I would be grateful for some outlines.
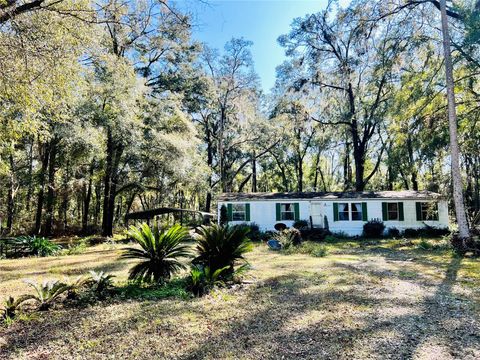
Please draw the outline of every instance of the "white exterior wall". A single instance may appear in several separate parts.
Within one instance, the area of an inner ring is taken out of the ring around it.
[[[276,203],[299,203],[299,219],[309,221],[310,217],[310,213],[311,203],[321,204],[323,215],[326,215],[330,231],[335,232],[341,231],[346,233],[351,236],[362,235],[363,229],[364,221],[334,221],[333,208],[333,203],[357,203],[366,202],[368,219],[382,219],[382,202],[403,202],[404,210],[404,221],[383,221],[387,229],[393,227],[402,230],[409,228],[422,228],[427,224],[431,226],[444,228],[449,226],[448,211],[447,201],[443,200],[434,200],[382,199],[349,199],[327,200],[260,200],[238,201],[223,201],[218,203],[218,220],[220,217],[220,207],[229,203],[250,203],[250,221],[247,223],[256,223],[262,231],[273,230],[276,223],[283,223],[290,227],[292,226],[294,221],[276,221]],[[438,201],[439,221],[416,221],[416,202],[428,202],[431,201]],[[229,221],[231,225],[246,223],[243,221]]]

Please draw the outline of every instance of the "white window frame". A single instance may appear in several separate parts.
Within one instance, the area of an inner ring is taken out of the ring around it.
[[[351,207],[349,202],[341,202],[343,203],[338,203],[338,221],[349,221],[351,220],[350,215],[350,211]],[[346,211],[341,211],[340,208],[341,205],[346,205],[347,207]],[[341,212],[342,214],[346,213],[347,215],[347,219],[342,219],[340,216]]]
[[[438,202],[421,202],[421,221],[439,221],[439,209]],[[430,211],[434,218],[428,218],[429,212]],[[433,205],[434,207],[433,212],[428,208]],[[428,207],[425,210],[424,207],[424,206]],[[425,214],[427,216],[424,216],[424,212]]]
[[[232,221],[246,221],[246,204],[244,203],[232,203]],[[236,219],[235,216],[237,214],[243,214],[242,219]],[[237,206],[243,207],[243,210],[239,210],[234,208]]]
[[[387,217],[386,221],[399,221],[400,219],[400,210],[399,203],[397,202],[387,202]],[[390,210],[390,205],[395,205],[396,207],[396,216],[395,218],[391,218],[389,214],[394,212],[394,210]]]
[[[295,219],[295,207],[294,203],[280,203],[280,221],[294,221]],[[290,211],[284,211],[283,207],[288,205],[292,208],[291,209]],[[292,218],[290,219],[285,218],[284,215],[285,214],[290,214],[290,213],[292,214]]]
[[[361,202],[359,203],[354,202],[350,203],[350,212],[351,216],[350,217],[351,221],[363,221],[363,206]],[[354,219],[353,217],[354,213],[360,214],[360,218],[358,219]],[[354,211],[353,209],[353,205],[355,205],[357,206],[357,211]],[[358,211],[358,208],[359,209],[361,210]]]

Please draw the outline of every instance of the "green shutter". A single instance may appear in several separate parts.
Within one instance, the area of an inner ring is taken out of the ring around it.
[[[280,221],[281,219],[281,205],[282,204],[278,203],[276,205],[276,221]]]
[[[367,203],[365,202],[363,202],[362,205],[362,220],[364,221],[368,221],[367,207]]]
[[[227,215],[228,221],[232,221],[233,219],[233,213],[232,204],[227,204]]]
[[[338,221],[339,220],[338,213],[338,203],[333,203],[333,209],[334,221]]]
[[[422,221],[422,213],[421,204],[420,202],[416,202],[416,215],[417,221]]]
[[[300,217],[299,212],[299,203],[294,203],[294,220],[297,221],[298,221]]]
[[[387,221],[388,219],[388,207],[387,203],[383,202],[382,203],[382,213],[383,221]]]
[[[404,211],[403,202],[399,202],[398,205],[399,217],[399,221],[404,221]]]
[[[245,205],[245,214],[246,212],[245,219],[246,221],[250,221],[250,204],[248,203],[246,204]]]

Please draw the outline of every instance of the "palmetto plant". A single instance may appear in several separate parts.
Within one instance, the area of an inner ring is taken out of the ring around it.
[[[27,279],[26,283],[35,290],[35,295],[31,295],[30,298],[36,301],[38,305],[38,310],[48,310],[55,300],[70,289],[70,285],[64,283],[57,280],[44,281],[43,283],[36,283]]]
[[[190,246],[184,242],[190,238],[187,230],[179,225],[175,225],[167,230],[160,229],[156,226],[152,229],[145,223],[138,228],[131,226],[128,235],[138,242],[142,249],[128,248],[122,256],[123,258],[132,259],[139,259],[143,260],[132,267],[129,274],[129,279],[141,281],[161,283],[171,278],[174,273],[186,267],[181,259],[191,257]]]
[[[98,272],[90,271],[90,276],[85,280],[85,284],[89,285],[94,292],[98,297],[104,297],[107,292],[112,288],[113,284],[113,280],[114,275],[108,274],[102,271]]]
[[[2,310],[2,317],[5,319],[12,319],[14,318],[19,307],[26,301],[32,299],[32,295],[23,295],[16,299],[15,299],[11,296],[7,298],[7,299],[4,303],[4,307]]]
[[[23,247],[30,253],[34,255],[43,257],[47,256],[54,255],[60,251],[61,247],[60,245],[54,243],[48,239],[43,237],[29,236],[22,236],[15,239],[15,244]]]
[[[199,236],[197,239],[197,249],[198,255],[193,262],[209,268],[214,272],[219,269],[227,267],[227,271],[222,271],[221,277],[232,276],[235,271],[235,266],[241,263],[247,263],[244,255],[248,252],[252,250],[253,246],[247,235],[249,231],[248,227],[235,226],[233,227],[225,227],[217,225],[213,225],[208,227],[201,227],[199,231]]]
[[[77,299],[79,296],[79,291],[83,288],[92,283],[92,277],[90,276],[80,275],[82,276],[77,277],[74,281],[68,284],[69,285],[69,289],[67,291],[67,298],[70,299]]]
[[[215,286],[224,283],[221,279],[221,274],[229,270],[229,266],[212,271],[212,270],[209,266],[204,267],[200,265],[196,265],[192,267],[190,274],[190,282],[189,286],[191,290],[195,296],[201,296],[206,293]]]

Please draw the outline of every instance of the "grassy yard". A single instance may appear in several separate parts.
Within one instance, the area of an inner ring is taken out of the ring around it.
[[[247,274],[245,283],[229,289],[219,289],[202,298],[187,298],[180,296],[152,299],[141,299],[133,297],[118,297],[92,305],[72,308],[60,305],[55,309],[23,318],[7,327],[0,327],[0,359],[128,358],[133,359],[346,359],[480,359],[480,264],[478,260],[457,258],[448,250],[423,250],[420,241],[384,240],[379,241],[343,241],[327,244],[327,255],[323,257],[300,254],[286,255],[269,251],[264,245],[257,245],[248,258],[254,268]],[[0,260],[0,297],[24,294],[28,290],[21,280],[25,278],[36,279],[75,277],[89,270],[104,270],[115,274],[118,282],[125,281],[129,264],[117,259],[124,245],[104,245],[89,248],[84,254],[59,257]]]

